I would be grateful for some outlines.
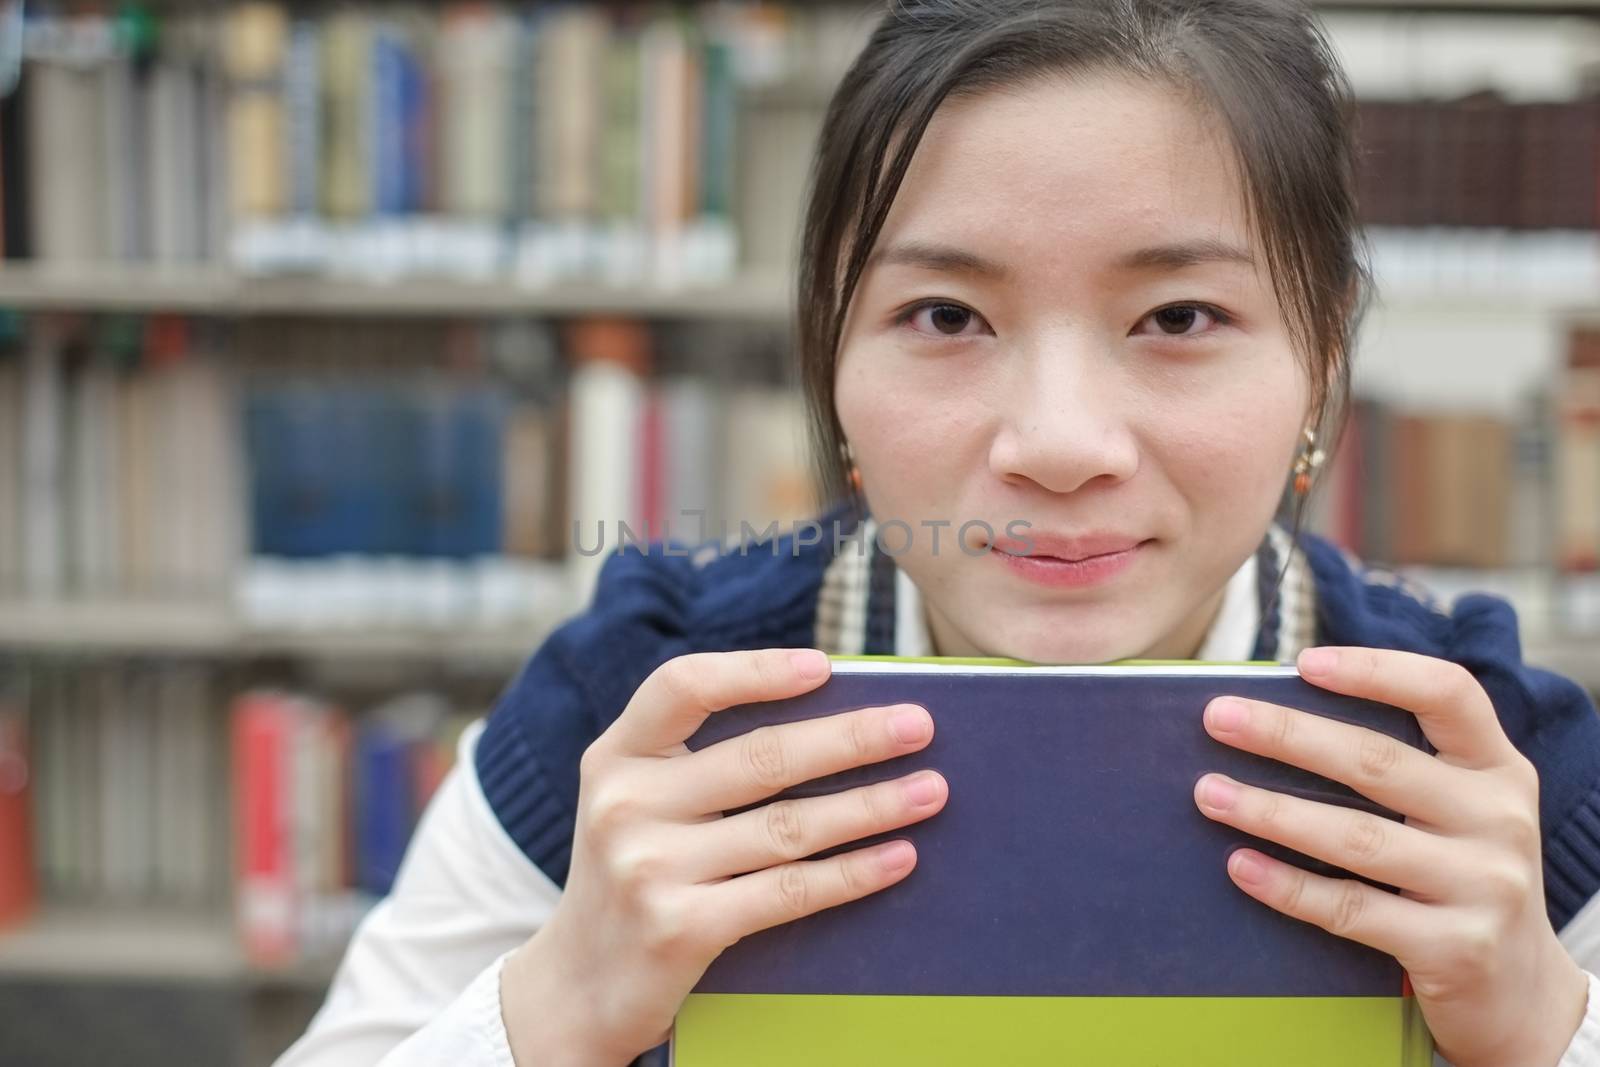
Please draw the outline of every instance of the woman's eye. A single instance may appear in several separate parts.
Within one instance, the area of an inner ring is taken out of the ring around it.
[[[1146,318],[1162,333],[1169,336],[1185,336],[1203,333],[1206,319],[1217,325],[1225,325],[1229,320],[1222,312],[1207,305],[1186,304],[1166,307],[1152,313]],[[1197,322],[1201,328],[1196,329]]]
[[[903,318],[922,332],[953,337],[969,333],[976,326],[981,326],[983,320],[976,313],[960,305],[945,303],[933,303],[911,308]]]

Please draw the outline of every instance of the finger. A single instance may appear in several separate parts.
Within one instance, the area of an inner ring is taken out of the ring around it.
[[[724,924],[720,932],[728,943],[754,932],[794,920],[869,895],[902,880],[916,866],[916,849],[909,841],[897,840],[823,859],[791,862],[737,877],[711,888],[716,896],[708,913]]]
[[[699,728],[710,714],[741,704],[794,697],[818,687],[831,674],[831,663],[821,650],[774,648],[744,651],[692,653],[670,659],[655,669],[640,685],[618,719],[605,734],[617,751],[631,755],[663,754],[677,748]]]
[[[701,881],[723,878],[802,859],[825,849],[924,820],[942,809],[948,796],[948,784],[938,773],[931,770],[823,796],[779,800],[696,828],[695,869],[692,876]]]
[[[935,728],[930,714],[920,706],[904,704],[859,709],[802,721],[761,727],[722,741],[671,762],[670,773],[686,786],[663,792],[683,796],[691,807],[690,816],[716,813],[755,803],[794,785],[859,766],[879,762],[923,749],[931,740]]]
[[[1303,679],[1334,692],[1380,701],[1414,713],[1431,745],[1452,762],[1479,769],[1511,762],[1517,754],[1501,726],[1490,699],[1476,679],[1459,663],[1397,650],[1354,647],[1322,647],[1301,651],[1297,664]]]
[[[1490,811],[1475,803],[1478,793],[1467,776],[1476,773],[1448,764],[1420,749],[1375,730],[1271,703],[1230,696],[1215,698],[1205,709],[1203,721],[1208,733],[1215,739],[1236,748],[1296,766],[1344,784],[1376,802],[1426,825],[1454,831],[1475,828]]]
[[[1203,776],[1195,786],[1195,802],[1207,817],[1339,867],[1432,900],[1445,899],[1471,880],[1459,847],[1450,840],[1372,813],[1294,797],[1239,782],[1218,773]]]
[[[1229,877],[1241,890],[1279,912],[1396,957],[1402,965],[1425,958],[1434,925],[1430,909],[1435,907],[1350,879],[1327,878],[1284,863],[1253,849],[1241,848],[1231,853],[1227,865]]]

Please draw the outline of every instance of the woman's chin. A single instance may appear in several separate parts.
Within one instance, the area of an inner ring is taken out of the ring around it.
[[[1122,633],[1115,627],[1075,621],[1066,622],[1041,619],[1036,622],[1013,616],[985,632],[974,633],[972,644],[982,650],[981,655],[1048,664],[1094,664],[1139,657],[1142,649],[1149,647],[1150,642],[1137,635]]]

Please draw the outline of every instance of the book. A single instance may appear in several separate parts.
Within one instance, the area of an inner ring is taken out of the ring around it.
[[[37,224],[34,218],[30,176],[33,169],[28,148],[32,135],[28,128],[28,116],[34,109],[31,86],[37,80],[23,63],[15,89],[0,100],[0,202],[0,242],[5,260],[29,259],[35,254],[33,234]]]
[[[408,693],[397,697],[371,712],[354,737],[353,783],[357,809],[354,827],[357,885],[362,889],[379,896],[389,893],[400,868],[412,832],[428,798],[417,789],[420,778],[433,778],[418,771],[418,754],[430,747],[433,735],[449,710],[441,698],[429,693]]]
[[[1347,877],[1349,873],[1206,818],[1193,803],[1193,787],[1210,770],[1287,794],[1400,817],[1339,783],[1217,742],[1203,729],[1202,712],[1209,699],[1226,693],[1279,703],[1369,727],[1431,752],[1414,717],[1398,709],[1317,689],[1288,666],[1133,662],[1089,667],[1036,666],[1001,660],[896,660],[892,657],[837,657],[830,680],[804,696],[718,711],[687,743],[693,751],[761,726],[911,700],[927,709],[935,721],[935,739],[919,753],[805,783],[780,796],[814,796],[935,767],[951,786],[945,809],[921,823],[819,853],[823,856],[902,836],[917,845],[918,863],[904,881],[859,900],[747,936],[717,957],[687,998],[677,1019],[671,1050],[674,1067],[813,1064],[1093,1063],[1098,1067],[1159,1063],[1251,1065],[1426,1065],[1432,1044],[1402,968],[1393,957],[1272,910],[1233,885],[1224,865],[1234,846],[1247,845],[1316,873]]]
[[[234,698],[232,718],[232,750],[236,860],[236,911],[242,946],[249,959],[264,965],[277,965],[293,958],[296,903],[293,868],[294,850],[285,789],[289,782],[295,714],[290,702],[275,693],[255,691]]]
[[[22,363],[13,350],[0,351],[0,592],[14,596],[21,588],[24,563],[23,533],[24,473],[22,456],[24,415],[24,381]]]
[[[24,590],[33,597],[46,598],[60,594],[66,575],[64,515],[65,506],[58,489],[64,475],[66,406],[64,398],[64,371],[51,355],[48,338],[37,330],[23,354],[22,372],[21,437],[21,544]]]
[[[32,814],[32,777],[26,701],[19,685],[6,678],[0,678],[0,929],[19,923],[32,913],[39,892],[35,866]]]
[[[228,172],[232,216],[243,219],[279,214],[288,203],[283,104],[279,89],[289,32],[287,12],[278,5],[253,0],[227,10],[222,38],[222,63],[231,87],[226,115],[229,160],[235,164]],[[331,149],[353,132],[333,125],[334,116],[330,107],[329,133],[324,142]]]
[[[1600,569],[1600,367],[1575,367],[1566,371],[1557,403],[1557,475],[1560,494],[1560,511],[1557,535],[1557,566],[1568,572],[1590,572]]]

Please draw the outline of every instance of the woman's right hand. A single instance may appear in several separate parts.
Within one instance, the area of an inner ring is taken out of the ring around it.
[[[666,1040],[683,999],[722,950],[751,933],[871,894],[903,879],[915,865],[915,847],[903,839],[812,861],[800,857],[927,818],[944,807],[948,785],[931,770],[823,796],[781,800],[725,817],[721,812],[754,804],[801,782],[921,750],[933,738],[932,718],[915,704],[868,708],[755,730],[691,753],[684,743],[712,713],[737,705],[796,696],[822,685],[831,672],[827,656],[813,648],[687,654],[664,663],[642,683],[621,715],[584,753],[572,861],[566,886],[552,917],[504,964],[501,1007],[515,1061],[522,1065],[621,1065]]]

